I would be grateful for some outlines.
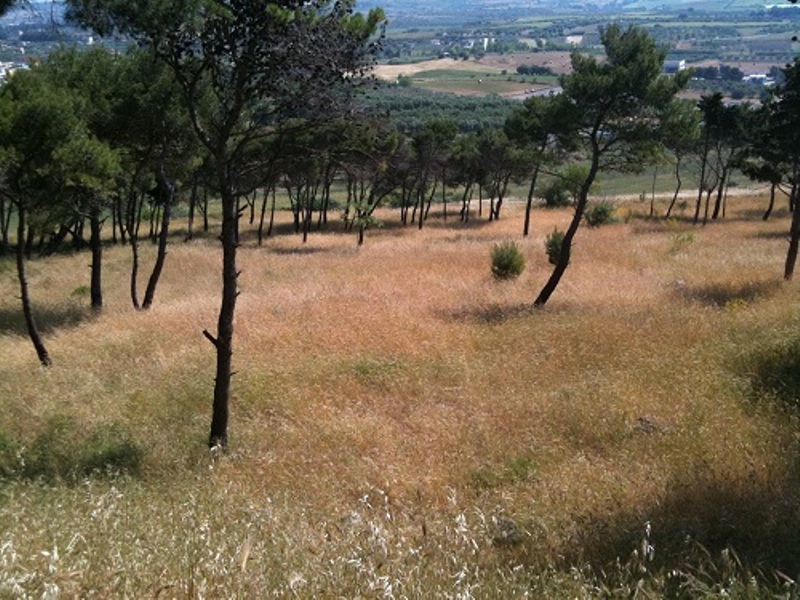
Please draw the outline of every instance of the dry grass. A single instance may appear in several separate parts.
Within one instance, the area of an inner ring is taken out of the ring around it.
[[[219,288],[219,250],[211,239],[173,245],[153,310],[136,314],[127,301],[128,250],[109,247],[106,260],[106,311],[95,319],[86,313],[86,299],[70,295],[89,278],[84,254],[31,263],[33,297],[56,366],[43,372],[21,331],[12,270],[0,270],[0,431],[29,442],[53,414],[71,415],[87,428],[109,421],[123,422],[147,451],[140,478],[74,485],[8,481],[0,491],[0,596],[86,596],[229,597],[298,596],[583,597],[603,594],[585,565],[606,566],[638,549],[649,521],[657,564],[666,569],[686,564],[686,539],[697,540],[715,561],[730,543],[742,556],[741,579],[748,567],[798,569],[797,431],[787,411],[752,402],[747,367],[750,354],[798,335],[798,285],[781,283],[786,214],[765,223],[751,216],[764,199],[735,198],[726,221],[696,228],[684,223],[638,220],[581,231],[564,281],[545,311],[528,308],[550,271],[542,246],[552,227],[566,228],[569,211],[538,211],[532,237],[523,240],[517,205],[495,223],[432,222],[421,232],[396,226],[394,213],[358,250],[352,237],[338,233],[315,233],[305,245],[290,235],[241,248],[242,292],[237,313],[231,452],[212,462],[203,449],[210,406],[214,356],[200,332],[215,323]],[[489,255],[494,243],[514,238],[529,264],[519,280],[499,283],[491,277]],[[715,593],[714,573],[684,572],[680,584]],[[657,576],[645,586],[663,590]]]

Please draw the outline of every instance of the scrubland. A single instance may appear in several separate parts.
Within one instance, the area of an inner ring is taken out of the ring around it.
[[[42,369],[23,331],[12,261],[0,264],[0,597],[301,597],[385,598],[796,597],[800,562],[800,422],[800,297],[797,283],[782,281],[788,213],[760,221],[765,198],[732,197],[726,219],[700,227],[683,220],[647,220],[645,204],[620,205],[618,223],[579,231],[567,276],[545,309],[532,310],[533,299],[551,271],[543,250],[545,236],[571,219],[569,209],[535,211],[532,236],[521,238],[521,208],[509,205],[499,222],[432,218],[422,231],[399,226],[395,212],[381,214],[385,227],[369,231],[363,248],[336,224],[302,242],[284,233],[258,247],[246,231],[242,237],[230,449],[212,456],[206,449],[215,357],[201,330],[214,328],[220,292],[220,251],[213,232],[185,244],[176,236],[152,310],[136,313],[128,301],[129,248],[108,246],[105,256],[105,310],[96,316],[87,307],[88,255],[70,254],[30,262],[30,281],[34,307],[55,365]],[[515,281],[495,281],[488,261],[493,244],[514,239],[527,259],[527,270]],[[155,249],[145,245],[144,260],[151,260]]]

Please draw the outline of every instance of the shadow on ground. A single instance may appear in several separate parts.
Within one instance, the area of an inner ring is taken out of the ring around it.
[[[89,307],[76,304],[65,304],[52,307],[38,307],[34,306],[33,311],[35,321],[41,333],[46,334],[64,328],[75,327],[94,318],[94,313]],[[28,336],[28,333],[21,306],[17,308],[9,307],[0,309],[0,333]]]
[[[760,281],[748,282],[740,284],[720,283],[693,286],[680,282],[676,284],[676,293],[682,298],[709,306],[716,307],[724,307],[734,303],[748,303],[768,298],[777,293],[781,286],[781,280],[772,279]]]

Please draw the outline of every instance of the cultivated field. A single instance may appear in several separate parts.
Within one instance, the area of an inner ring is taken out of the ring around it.
[[[87,310],[88,256],[70,255],[30,263],[31,292],[55,366],[43,371],[23,333],[12,262],[0,262],[0,403],[0,498],[0,597],[294,597],[397,598],[630,597],[635,593],[748,597],[791,590],[800,567],[797,394],[791,375],[800,337],[800,296],[797,284],[781,281],[789,218],[785,210],[766,223],[759,219],[765,198],[734,197],[725,220],[704,226],[644,219],[642,203],[619,206],[619,223],[579,232],[571,266],[548,307],[534,312],[529,306],[550,272],[543,249],[544,235],[569,223],[570,210],[535,211],[532,237],[521,239],[521,207],[510,205],[499,222],[432,218],[422,231],[398,226],[396,213],[383,213],[385,227],[369,231],[364,247],[338,229],[312,234],[307,244],[286,233],[259,246],[243,235],[230,451],[211,458],[204,447],[209,422],[214,356],[202,328],[213,329],[218,309],[220,252],[214,237],[173,244],[152,311],[134,313],[127,300],[129,249],[109,246],[105,260],[106,310],[94,318]],[[112,431],[143,452],[137,475],[117,479],[107,474],[59,479],[56,467],[33,480],[12,469],[15,455],[70,466],[93,431]],[[489,256],[494,243],[515,239],[529,263],[520,279],[502,283],[491,278]]]
[[[451,58],[443,58],[404,64],[384,64],[376,66],[374,73],[377,78],[393,81],[402,76],[409,77],[414,86],[429,90],[466,95],[484,95],[495,94],[508,97],[515,97],[535,89],[548,89],[558,84],[553,76],[523,77],[516,73],[517,67],[524,64],[547,67],[557,74],[567,73],[570,69],[570,57],[568,52],[554,51],[553,52],[519,53],[499,55],[489,54],[478,60],[459,60]]]

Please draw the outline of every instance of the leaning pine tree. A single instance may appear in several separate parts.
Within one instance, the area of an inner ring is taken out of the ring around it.
[[[535,300],[535,306],[544,306],[557,287],[569,263],[573,240],[586,210],[589,192],[599,171],[640,171],[655,154],[659,143],[659,128],[662,117],[677,93],[687,82],[688,72],[669,77],[662,74],[666,51],[658,47],[646,31],[637,27],[623,28],[615,23],[600,31],[606,57],[602,62],[591,56],[572,54],[572,72],[561,79],[565,102],[560,104],[561,109],[569,113],[567,118],[559,120],[573,123],[573,134],[578,138],[579,158],[588,161],[588,170],[578,189],[574,215],[568,228],[565,232],[553,272]]]
[[[214,183],[222,203],[222,296],[216,332],[203,331],[216,350],[217,360],[209,446],[226,447],[228,440],[229,403],[231,392],[234,319],[237,296],[238,197],[245,174],[257,171],[263,153],[257,151],[264,138],[289,115],[309,119],[330,116],[347,96],[346,91],[354,86],[374,61],[384,16],[381,10],[371,10],[367,16],[354,12],[354,0],[290,0],[275,2],[260,0],[143,0],[133,3],[128,0],[67,0],[68,17],[105,35],[120,31],[133,37],[142,46],[150,48],[154,56],[174,71],[199,142],[205,147],[213,165]]]

